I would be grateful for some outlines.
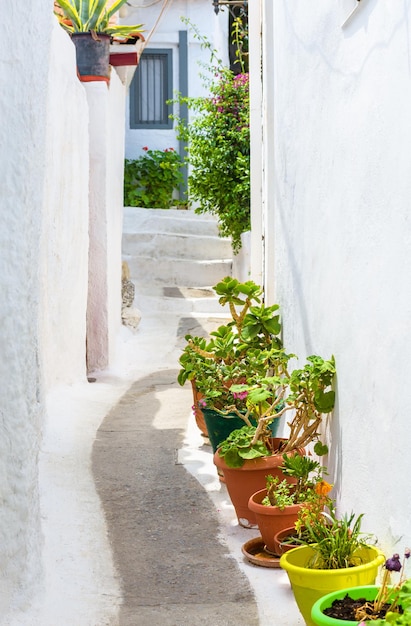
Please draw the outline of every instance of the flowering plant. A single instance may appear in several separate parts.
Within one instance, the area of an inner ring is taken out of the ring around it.
[[[196,38],[200,40],[202,46],[208,48],[211,54],[211,65],[207,67],[208,77],[202,76],[209,95],[205,97],[184,97],[180,96],[177,100],[180,105],[189,109],[193,114],[188,124],[184,119],[176,117],[179,138],[187,143],[187,155],[186,160],[190,167],[188,179],[189,201],[197,204],[195,211],[199,213],[211,213],[217,217],[221,236],[231,237],[233,251],[237,253],[241,246],[241,234],[250,229],[250,141],[249,118],[249,77],[247,72],[236,74],[222,64],[206,39],[190,24]],[[239,51],[238,60],[243,69],[241,48],[237,47]]]
[[[370,619],[375,624],[386,624],[405,625],[411,623],[411,580],[406,580],[405,571],[405,566],[411,554],[410,548],[404,550],[404,559],[401,565],[399,553],[386,560],[383,566],[384,571],[382,582],[377,595],[374,601],[369,601],[357,608],[355,612],[355,620],[363,620],[361,624],[365,625]],[[393,585],[391,579],[394,572],[399,573],[397,583]],[[384,622],[377,618],[385,617]]]
[[[280,481],[278,477],[274,477],[271,475],[266,476],[266,482],[267,494],[261,503],[266,506],[277,506],[282,509],[289,505],[308,502],[312,504],[324,501],[323,493],[327,487],[330,491],[331,486],[323,480],[324,469],[319,462],[306,456],[295,455],[291,456],[284,454],[283,457],[282,473],[297,480],[296,484],[289,483],[286,479]]]
[[[307,568],[318,569],[335,569],[346,568],[361,564],[362,560],[358,550],[376,542],[372,536],[361,531],[361,525],[363,514],[357,516],[353,513],[344,515],[340,518],[337,517],[334,501],[328,498],[326,504],[328,511],[303,508],[299,513],[299,518],[296,524],[296,528],[303,532],[294,540],[297,544],[310,546],[314,553],[307,564]]]
[[[125,159],[124,188],[124,205],[147,208],[160,208],[167,209],[180,202],[173,200],[173,193],[183,182],[183,176],[181,170],[182,162],[177,152],[172,148],[167,148],[163,150],[151,150],[147,147],[142,147],[145,154],[135,160]]]

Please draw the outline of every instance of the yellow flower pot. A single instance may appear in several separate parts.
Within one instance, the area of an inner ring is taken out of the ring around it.
[[[362,561],[361,565],[333,570],[319,569],[311,569],[306,566],[314,552],[310,547],[303,546],[288,551],[281,556],[280,565],[287,572],[298,607],[305,621],[308,626],[316,626],[311,617],[311,610],[313,605],[320,597],[337,590],[347,588],[374,584],[379,568],[385,561],[384,555],[376,547],[370,546],[359,549],[356,554]]]

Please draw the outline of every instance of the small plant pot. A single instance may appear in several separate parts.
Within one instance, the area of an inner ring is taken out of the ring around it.
[[[343,589],[323,596],[313,604],[311,613],[311,617],[315,626],[357,626],[359,620],[349,620],[336,618],[325,614],[323,610],[331,608],[334,601],[343,599],[346,595],[353,600],[357,600],[363,598],[367,601],[373,602],[377,596],[380,587],[376,585],[369,585]],[[367,621],[366,623],[371,625],[374,621]]]
[[[333,592],[355,586],[374,585],[379,567],[386,561],[384,556],[375,546],[368,546],[358,550],[357,555],[363,562],[359,565],[351,567],[332,570],[324,569],[311,569],[306,566],[314,552],[310,546],[303,546],[291,550],[283,554],[280,559],[280,566],[287,571],[296,602],[307,626],[317,626],[311,616],[312,607],[317,600],[323,596]]]
[[[296,531],[295,526],[289,526],[278,531],[274,536],[274,549],[276,554],[281,555],[286,552],[297,547],[300,547],[301,544],[293,543],[289,540],[295,535]]]
[[[84,33],[74,33],[71,37],[76,49],[76,55],[77,71],[80,81],[84,82],[103,81],[108,83],[110,78],[110,67],[109,63],[110,51],[110,36],[105,34],[98,33],[94,36],[89,32]]]
[[[277,506],[266,506],[261,503],[267,494],[267,489],[262,489],[251,496],[248,503],[248,507],[254,514],[263,540],[267,551],[278,556],[280,553],[276,551],[276,545],[273,537],[284,528],[288,528],[297,521],[298,514],[303,504],[297,504],[286,506],[282,510]]]

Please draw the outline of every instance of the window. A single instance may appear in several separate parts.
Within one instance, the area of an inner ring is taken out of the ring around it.
[[[165,104],[167,100],[172,98],[172,49],[147,49],[142,54],[130,88],[130,127],[135,129],[152,128],[172,128],[173,122],[169,118],[173,106]]]

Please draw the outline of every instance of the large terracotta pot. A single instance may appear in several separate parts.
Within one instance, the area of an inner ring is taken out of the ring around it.
[[[248,503],[248,507],[254,514],[263,540],[267,551],[277,555],[281,554],[276,549],[274,538],[277,533],[285,528],[289,527],[297,521],[298,514],[303,504],[297,504],[286,506],[282,509],[277,506],[266,506],[261,504],[267,493],[267,489],[262,489],[251,496]]]
[[[308,626],[317,626],[311,617],[311,611],[314,604],[320,597],[337,590],[352,587],[374,584],[379,568],[385,561],[384,555],[373,545],[358,549],[357,553],[363,564],[347,568],[333,569],[311,569],[305,566],[313,554],[312,548],[308,546],[302,546],[289,551],[283,554],[280,559],[280,566],[287,571],[297,605],[305,621]]]
[[[284,475],[281,469],[283,462],[282,454],[276,454],[251,460],[246,460],[243,466],[239,468],[232,468],[228,467],[223,458],[220,457],[217,450],[214,455],[213,460],[218,469],[222,470],[224,475],[226,485],[230,498],[235,509],[239,524],[244,527],[251,528],[257,525],[255,513],[248,508],[248,503],[251,496],[256,492],[266,487],[266,479],[267,475],[278,476],[280,480],[286,480],[291,483],[296,483],[295,479]],[[280,438],[273,438],[273,449],[278,449],[282,439]],[[300,449],[299,453],[304,455],[304,449]]]

